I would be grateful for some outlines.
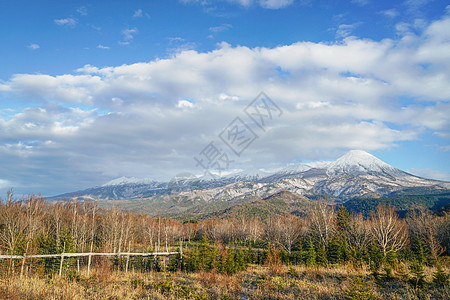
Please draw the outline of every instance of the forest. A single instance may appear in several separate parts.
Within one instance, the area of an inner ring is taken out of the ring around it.
[[[10,191],[6,199],[1,201],[0,212],[0,298],[11,299],[294,299],[301,297],[310,299],[450,299],[449,277],[450,215],[445,212],[439,214],[423,209],[415,209],[401,219],[390,205],[380,204],[367,216],[349,213],[345,207],[331,205],[319,199],[307,215],[299,217],[288,213],[261,218],[254,216],[231,216],[198,220],[180,220],[160,215],[155,217],[119,209],[115,207],[109,209],[99,208],[96,201],[61,201],[52,203],[40,196],[31,195],[25,199],[16,199]],[[104,256],[83,256],[69,257],[70,253],[110,253]],[[55,256],[37,258],[33,255],[66,254],[66,258]],[[156,253],[174,253],[158,256],[137,254]]]

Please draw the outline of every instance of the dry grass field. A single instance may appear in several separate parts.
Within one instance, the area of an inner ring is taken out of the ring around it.
[[[92,269],[90,277],[63,274],[60,278],[57,274],[50,276],[33,276],[25,277],[13,276],[1,278],[0,299],[450,299],[450,286],[446,285],[437,285],[433,283],[434,269],[425,268],[425,286],[418,288],[413,287],[405,278],[406,274],[394,268],[392,278],[381,277],[377,280],[364,268],[357,270],[351,265],[330,267],[278,266],[272,267],[251,265],[246,270],[233,275],[218,274],[214,271],[191,273],[177,272],[173,273],[165,272],[132,272],[112,271],[109,265],[103,264]]]

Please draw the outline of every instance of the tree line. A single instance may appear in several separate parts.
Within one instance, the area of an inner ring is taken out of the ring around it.
[[[0,254],[6,255],[43,254],[81,252],[135,252],[170,251],[182,245],[189,246],[183,251],[184,256],[172,261],[171,269],[183,268],[187,270],[213,269],[228,273],[240,270],[248,263],[264,263],[276,253],[283,262],[313,265],[323,265],[340,263],[369,264],[375,273],[382,265],[401,259],[434,265],[438,263],[441,256],[447,255],[450,242],[450,214],[436,215],[426,210],[418,210],[410,213],[403,219],[399,218],[392,207],[380,205],[367,217],[357,214],[351,214],[342,206],[337,207],[318,200],[309,213],[301,217],[290,214],[274,215],[264,219],[254,216],[239,216],[183,221],[164,216],[152,217],[119,209],[115,207],[108,209],[99,208],[96,201],[63,201],[51,203],[41,196],[32,195],[25,199],[14,199],[12,192],[8,192],[6,200],[0,203]]]

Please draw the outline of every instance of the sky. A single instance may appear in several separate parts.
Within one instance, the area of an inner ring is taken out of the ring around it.
[[[331,1],[319,0],[256,0],[74,1],[17,1],[0,1],[0,196],[13,187],[16,195],[41,193],[48,196],[93,187],[122,176],[168,180],[181,172],[224,174],[238,170],[277,168],[290,163],[334,159],[353,149],[365,150],[397,168],[428,178],[450,180],[450,8],[448,1],[428,0],[384,1],[366,0]]]

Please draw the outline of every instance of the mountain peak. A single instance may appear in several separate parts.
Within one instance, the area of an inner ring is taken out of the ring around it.
[[[338,160],[346,159],[357,160],[363,160],[376,159],[380,161],[382,160],[380,160],[371,154],[363,150],[350,150],[342,156],[337,159]]]
[[[379,159],[367,152],[362,150],[351,150],[330,164],[327,169],[327,174],[331,175],[339,173],[345,173],[355,175],[366,173],[390,173],[397,170],[393,167]]]

